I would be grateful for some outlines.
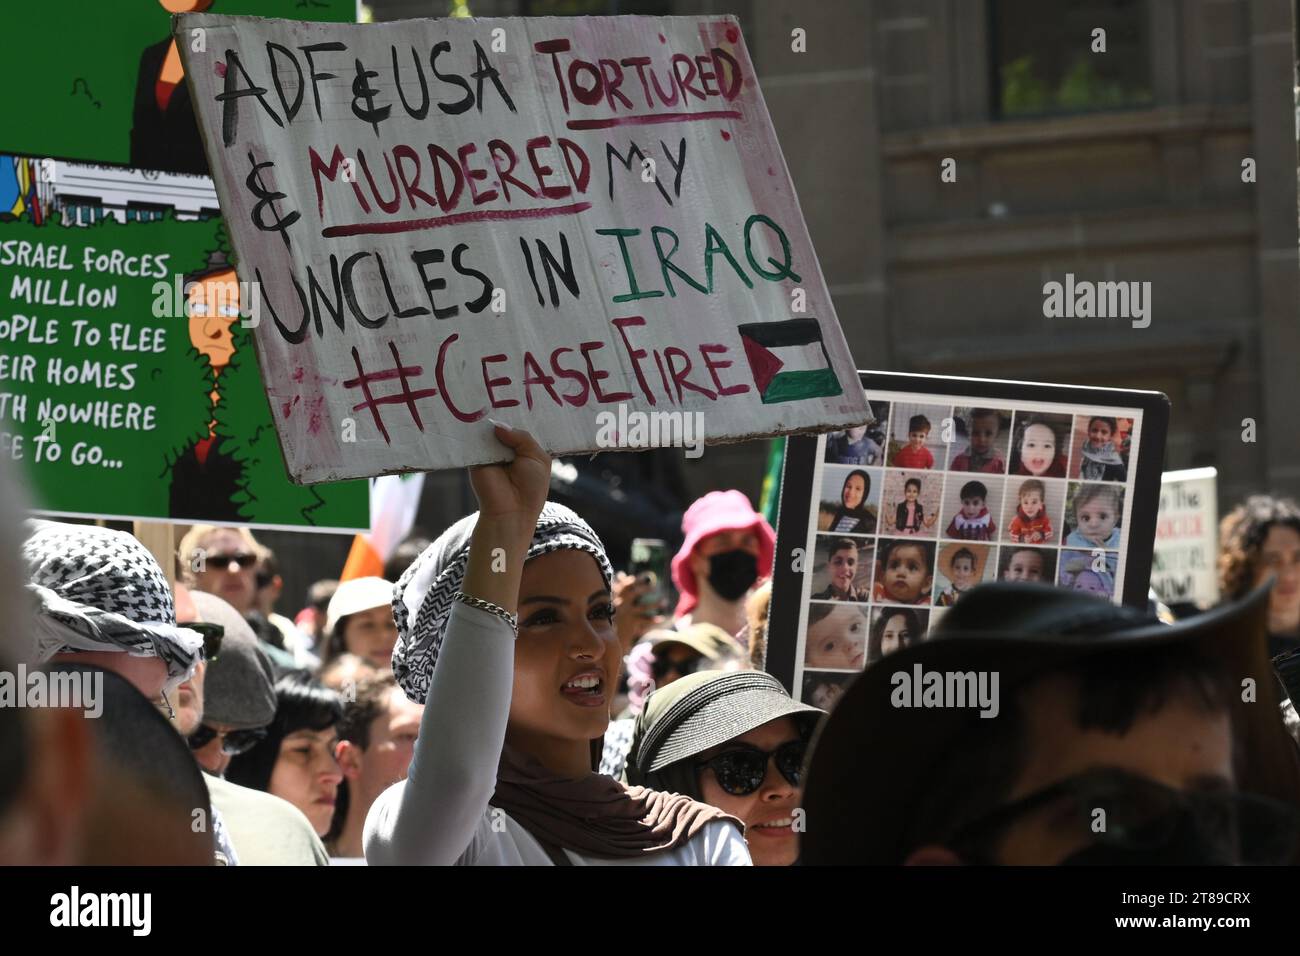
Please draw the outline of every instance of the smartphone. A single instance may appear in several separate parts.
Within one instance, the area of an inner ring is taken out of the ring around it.
[[[648,573],[651,577],[651,589],[638,599],[638,605],[657,606],[664,600],[665,583],[669,578],[669,558],[667,544],[663,539],[635,538],[631,543],[629,572],[638,578]]]

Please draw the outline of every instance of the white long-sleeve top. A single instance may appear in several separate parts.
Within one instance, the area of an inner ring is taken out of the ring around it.
[[[370,865],[553,865],[540,843],[503,810],[489,806],[504,742],[512,690],[515,634],[496,615],[456,602],[429,686],[420,732],[407,779],[388,788],[372,805],[366,817],[363,839],[366,859]],[[751,865],[750,855],[740,830],[727,820],[709,822],[691,840],[669,851],[615,859],[585,856],[567,849],[563,850],[574,865]]]

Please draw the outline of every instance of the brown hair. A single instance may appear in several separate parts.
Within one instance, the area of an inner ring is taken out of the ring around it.
[[[746,603],[746,614],[748,626],[750,665],[754,670],[764,670],[766,657],[768,617],[770,605],[772,585],[770,578],[751,594]]]
[[[1256,495],[1250,497],[1221,520],[1219,529],[1220,549],[1218,559],[1218,576],[1221,595],[1226,600],[1235,600],[1245,595],[1254,585],[1262,545],[1272,527],[1278,525],[1291,528],[1300,534],[1300,508],[1293,499],[1264,495]]]

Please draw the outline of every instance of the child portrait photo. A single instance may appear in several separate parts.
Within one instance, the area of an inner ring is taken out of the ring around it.
[[[995,571],[994,548],[990,545],[974,543],[948,543],[940,545],[935,584],[935,606],[948,607],[955,605],[963,594],[982,582],[993,580]]]
[[[1006,474],[1010,449],[1012,414],[1010,410],[987,407],[958,406],[954,411],[952,439],[949,443],[949,470],[998,475]]]
[[[941,521],[943,537],[967,541],[996,541],[999,529],[1004,523],[999,515],[1007,479],[988,475],[950,474],[947,479]]]
[[[867,664],[876,661],[896,651],[919,642],[923,639],[928,625],[929,611],[902,607],[884,607],[873,610],[871,631],[868,645]]]
[[[869,632],[868,607],[853,604],[809,603],[804,662],[806,667],[821,669],[857,671],[863,668]]]
[[[880,539],[877,547],[872,595],[874,601],[913,605],[926,605],[930,603],[933,575],[935,542],[910,538]]]
[[[811,599],[859,602],[869,602],[874,545],[873,539],[826,535],[818,535],[814,552],[814,572]]]
[[[1069,477],[1089,481],[1114,481],[1123,482],[1127,480],[1133,419],[1100,415],[1081,415],[1075,417],[1071,446],[1072,450]]]
[[[939,516],[944,474],[916,471],[899,471],[891,469],[885,472],[881,514],[880,533],[897,535],[935,537]]]
[[[1071,482],[1067,493],[1066,512],[1067,534],[1063,542],[1066,547],[1116,549],[1120,548],[1125,487],[1112,484]]]
[[[1031,412],[1016,412],[1010,471],[1012,475],[1043,478],[1065,478],[1067,473],[1068,447],[1073,420],[1068,415]]]
[[[818,531],[842,534],[873,534],[877,531],[878,509],[882,486],[882,474],[881,470],[827,465],[824,469],[821,483],[817,527]]]
[[[1118,558],[1115,553],[1062,550],[1060,557],[1060,571],[1057,583],[1063,588],[1094,594],[1108,601],[1114,599]]]
[[[1003,545],[999,551],[998,579],[1004,581],[1039,582],[1049,584],[1053,583],[1056,566],[1057,550],[1038,547],[1022,547]]]
[[[888,445],[889,449],[887,464],[895,467],[919,470],[942,468],[947,456],[947,446],[943,438],[944,421],[951,415],[951,406],[918,403],[896,402],[893,407]]]
[[[884,462],[889,415],[889,402],[867,402],[874,419],[862,425],[828,433],[825,444],[824,461],[831,464],[866,466],[882,466]]]
[[[1003,509],[1003,529],[1001,540],[1012,544],[1059,545],[1063,535],[1063,512],[1067,485],[1064,480],[1013,477],[1008,480],[1007,494]]]

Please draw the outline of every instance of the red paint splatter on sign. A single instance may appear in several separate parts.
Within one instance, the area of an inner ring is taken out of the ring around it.
[[[303,381],[305,369],[302,367],[297,367],[292,374],[292,381],[300,383]]]
[[[737,29],[733,27],[729,27],[726,31],[726,37],[729,42],[733,43],[737,42],[739,35]]]
[[[722,138],[726,141],[728,141],[731,139],[731,135],[727,130],[722,130],[721,133]]]
[[[658,38],[661,43],[666,43],[666,39],[664,35],[661,33],[659,35],[658,33]]]
[[[227,68],[225,62],[217,60],[214,65],[214,69],[216,74],[221,77],[225,78]]]

